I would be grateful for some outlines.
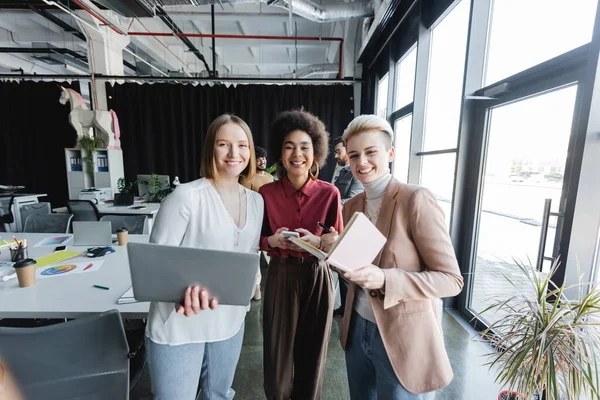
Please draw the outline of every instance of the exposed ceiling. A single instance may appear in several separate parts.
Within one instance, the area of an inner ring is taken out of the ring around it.
[[[372,3],[364,2],[332,3],[325,0],[318,4],[303,0],[274,0],[268,5],[257,0],[229,0],[234,2],[214,2],[215,12],[215,34],[233,36],[215,38],[216,69],[219,77],[337,78],[340,74],[340,59],[342,55],[341,78],[354,77],[356,53],[360,46],[363,19],[356,16],[372,14]],[[127,75],[157,75],[159,70],[170,75],[208,76],[213,66],[212,37],[178,37],[173,35],[173,24],[184,34],[212,34],[212,25],[210,0],[131,0],[118,2],[123,6],[131,3],[137,7],[136,15],[151,15],[144,17],[126,17],[128,10],[110,5],[114,0],[98,0],[98,4],[91,4],[90,0],[57,0],[58,5],[79,15],[85,12],[77,4],[92,5],[97,12],[122,32],[135,32],[146,36],[129,35],[128,52],[123,52],[124,70]],[[88,45],[80,30],[81,23],[77,18],[58,8],[57,3],[36,1],[26,2],[22,1],[7,7],[4,3],[0,3],[0,67],[3,71],[21,68],[24,73],[59,74],[87,73]],[[309,37],[317,40],[285,39],[292,37]],[[277,38],[267,39],[252,36],[272,36]],[[31,48],[45,48],[37,52]],[[151,68],[141,58],[156,68]],[[331,22],[317,22],[326,19]],[[291,3],[292,14],[288,8]]]

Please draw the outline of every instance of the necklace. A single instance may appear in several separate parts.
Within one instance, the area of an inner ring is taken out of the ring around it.
[[[365,201],[364,214],[368,217],[371,222],[375,224],[377,221],[382,207],[383,201],[383,197],[381,200],[377,209],[375,213],[371,216],[368,211],[368,200],[365,194]]]
[[[226,207],[225,208],[235,226],[233,230],[234,242],[234,246],[237,248],[239,244],[240,225],[242,216],[242,193],[238,185],[237,191],[238,193],[238,211],[237,218],[235,218],[230,214]],[[223,204],[225,207],[225,199],[217,187],[213,182],[213,186],[217,192],[220,197]]]

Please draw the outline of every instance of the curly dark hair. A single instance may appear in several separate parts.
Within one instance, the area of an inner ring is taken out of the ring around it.
[[[277,162],[281,161],[282,149],[285,137],[290,133],[296,130],[300,130],[305,132],[310,136],[314,151],[314,159],[320,167],[324,165],[329,151],[329,135],[322,121],[314,115],[304,110],[293,110],[280,113],[272,124],[270,129],[269,144],[269,153],[273,159]]]
[[[261,147],[257,146],[255,146],[255,151],[256,157],[257,159],[263,157],[267,158],[267,153],[265,149]]]
[[[345,146],[344,147],[346,146],[345,142],[342,136],[339,136],[334,139],[333,144],[334,148],[337,144],[341,143]]]

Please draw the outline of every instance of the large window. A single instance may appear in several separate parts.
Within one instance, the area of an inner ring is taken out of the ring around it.
[[[492,6],[491,19],[487,57],[487,65],[484,85],[488,85],[540,63],[582,45],[591,40],[597,4],[597,0],[574,0],[565,2],[564,0],[494,0]]]
[[[508,297],[521,287],[527,287],[527,278],[520,274],[515,263],[536,264],[539,246],[545,200],[551,199],[551,211],[559,211],[563,187],[563,182],[577,90],[577,86],[573,85],[565,88],[501,105],[490,109],[489,134],[477,238],[475,276],[470,307],[478,314],[490,304],[491,299]],[[550,218],[545,245],[545,257],[552,257],[558,220]],[[502,315],[488,313],[484,318],[494,323]],[[552,261],[542,260],[542,271],[549,271]],[[503,276],[511,277],[516,287],[507,284]]]
[[[382,78],[381,78],[378,84],[377,94],[376,111],[377,115],[383,118],[387,118],[387,108],[388,92],[388,88],[389,74],[387,74]]]
[[[395,121],[394,126],[394,139],[395,157],[393,165],[393,176],[400,181],[404,183],[408,183],[408,176],[410,156],[411,132],[412,120],[412,116],[410,114]]]
[[[425,123],[424,151],[453,148],[457,147],[457,141],[462,100],[462,91],[469,16],[469,0],[463,0],[432,30],[432,36]]]
[[[464,68],[469,16],[469,1],[462,0],[440,21],[434,27],[432,31],[427,89],[427,96],[425,108],[425,120],[421,169],[419,184],[430,189],[435,195],[445,214],[448,227],[450,221],[455,173],[456,153],[462,99]]]
[[[426,156],[423,159],[420,184],[429,189],[435,194],[438,203],[444,212],[447,228],[450,224],[450,219],[455,170],[456,156],[455,152],[454,153],[441,154]]]
[[[396,65],[396,76],[395,89],[394,108],[397,110],[413,102],[414,92],[414,87],[416,68],[417,45],[415,44],[398,62]]]

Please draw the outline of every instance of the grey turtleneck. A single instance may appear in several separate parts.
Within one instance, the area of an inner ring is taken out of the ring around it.
[[[377,223],[376,219],[378,215],[378,211],[386,189],[392,178],[389,169],[385,175],[370,183],[363,184],[367,200],[365,210],[370,219],[373,224]],[[371,322],[376,323],[375,317],[369,300],[368,290],[364,289],[359,289],[356,293],[356,299],[354,305],[354,309],[365,319]]]

